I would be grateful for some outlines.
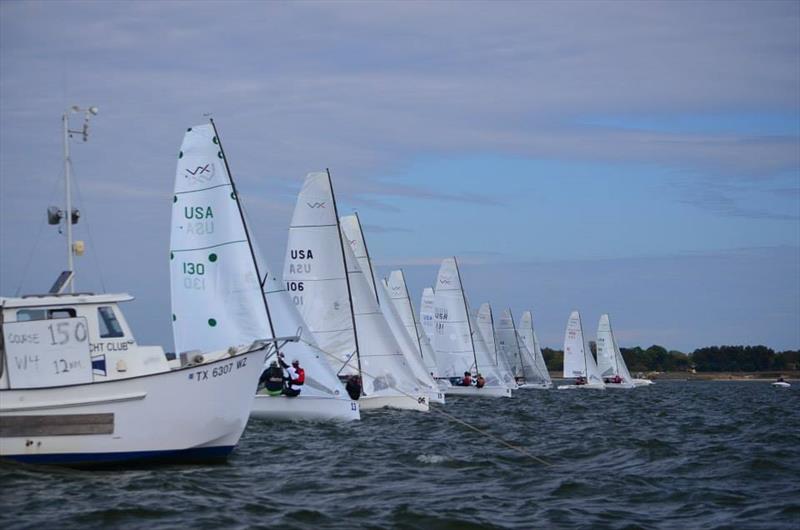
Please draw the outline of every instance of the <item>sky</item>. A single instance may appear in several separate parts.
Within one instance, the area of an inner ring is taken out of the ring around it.
[[[587,337],[592,338],[600,313],[608,312],[621,347],[656,344],[683,351],[714,344],[763,344],[779,350],[800,348],[800,3],[795,1],[667,2],[172,2],[0,2],[0,7],[0,296],[46,291],[66,264],[66,238],[45,221],[46,206],[63,204],[61,114],[72,105],[97,105],[101,112],[91,120],[89,141],[71,140],[77,206],[83,213],[75,237],[87,241],[88,252],[77,259],[77,289],[130,293],[137,298],[123,309],[140,342],[172,348],[168,271],[169,221],[177,152],[185,129],[214,117],[258,244],[273,270],[281,270],[292,209],[305,173],[330,167],[341,214],[358,211],[379,273],[403,267],[415,299],[433,282],[442,257],[457,255],[471,305],[490,300],[495,309],[532,310],[537,333],[545,346],[560,348],[569,311],[581,309]]]

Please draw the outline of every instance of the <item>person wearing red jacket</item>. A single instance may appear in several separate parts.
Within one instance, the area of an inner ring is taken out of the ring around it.
[[[292,362],[291,366],[286,365],[281,358],[281,364],[285,367],[287,374],[287,378],[286,385],[283,391],[283,394],[288,397],[295,397],[299,395],[302,389],[302,386],[305,381],[305,371],[300,365],[299,360],[295,359]]]

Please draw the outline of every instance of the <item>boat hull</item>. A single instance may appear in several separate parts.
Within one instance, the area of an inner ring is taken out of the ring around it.
[[[375,410],[383,408],[388,408],[404,410],[429,411],[429,405],[426,397],[421,397],[417,398],[408,396],[382,396],[368,396],[362,397],[359,401],[360,411]]]
[[[792,385],[786,382],[773,382],[771,386],[783,388],[788,388]]]
[[[443,405],[445,404],[445,393],[441,391],[432,391],[428,393],[429,403],[431,404],[435,403]]]
[[[519,389],[549,389],[553,388],[552,383],[524,383],[518,386]]]
[[[355,421],[360,419],[360,408],[357,401],[332,397],[312,396],[301,396],[291,398],[280,396],[256,395],[253,403],[253,407],[250,413],[251,418],[261,420],[288,421],[317,421],[322,422],[329,421],[340,422]]]
[[[605,388],[608,389],[631,389],[635,388],[636,385],[632,383],[605,383]]]
[[[559,390],[586,389],[597,390],[604,390],[608,387],[606,385],[594,384],[590,384],[578,385],[572,384],[570,385],[561,385],[557,386],[558,391]]]
[[[455,385],[446,389],[445,394],[455,396],[488,397],[512,397],[512,393],[511,389],[503,387],[488,387],[478,388],[474,386],[455,386]]]
[[[631,381],[634,385],[635,386],[646,386],[655,384],[654,382],[648,379],[635,378]]]
[[[203,365],[131,378],[94,383],[34,389],[0,391],[0,458],[33,463],[89,466],[123,464],[145,461],[211,461],[224,459],[235,447],[248,421],[255,387],[263,366],[266,351],[262,348]]]

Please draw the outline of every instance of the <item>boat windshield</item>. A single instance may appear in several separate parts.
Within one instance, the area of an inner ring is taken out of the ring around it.
[[[111,306],[102,306],[98,308],[98,319],[101,338],[112,338],[123,337],[124,334]]]

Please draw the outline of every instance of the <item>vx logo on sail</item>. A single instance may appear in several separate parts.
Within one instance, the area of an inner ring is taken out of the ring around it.
[[[313,209],[320,208],[325,208],[325,202],[316,202],[312,203],[308,202],[306,203],[308,207]]]
[[[215,167],[213,163],[210,163],[205,165],[197,167],[193,169],[186,168],[184,177],[193,183],[206,183],[212,180],[215,174]]]

